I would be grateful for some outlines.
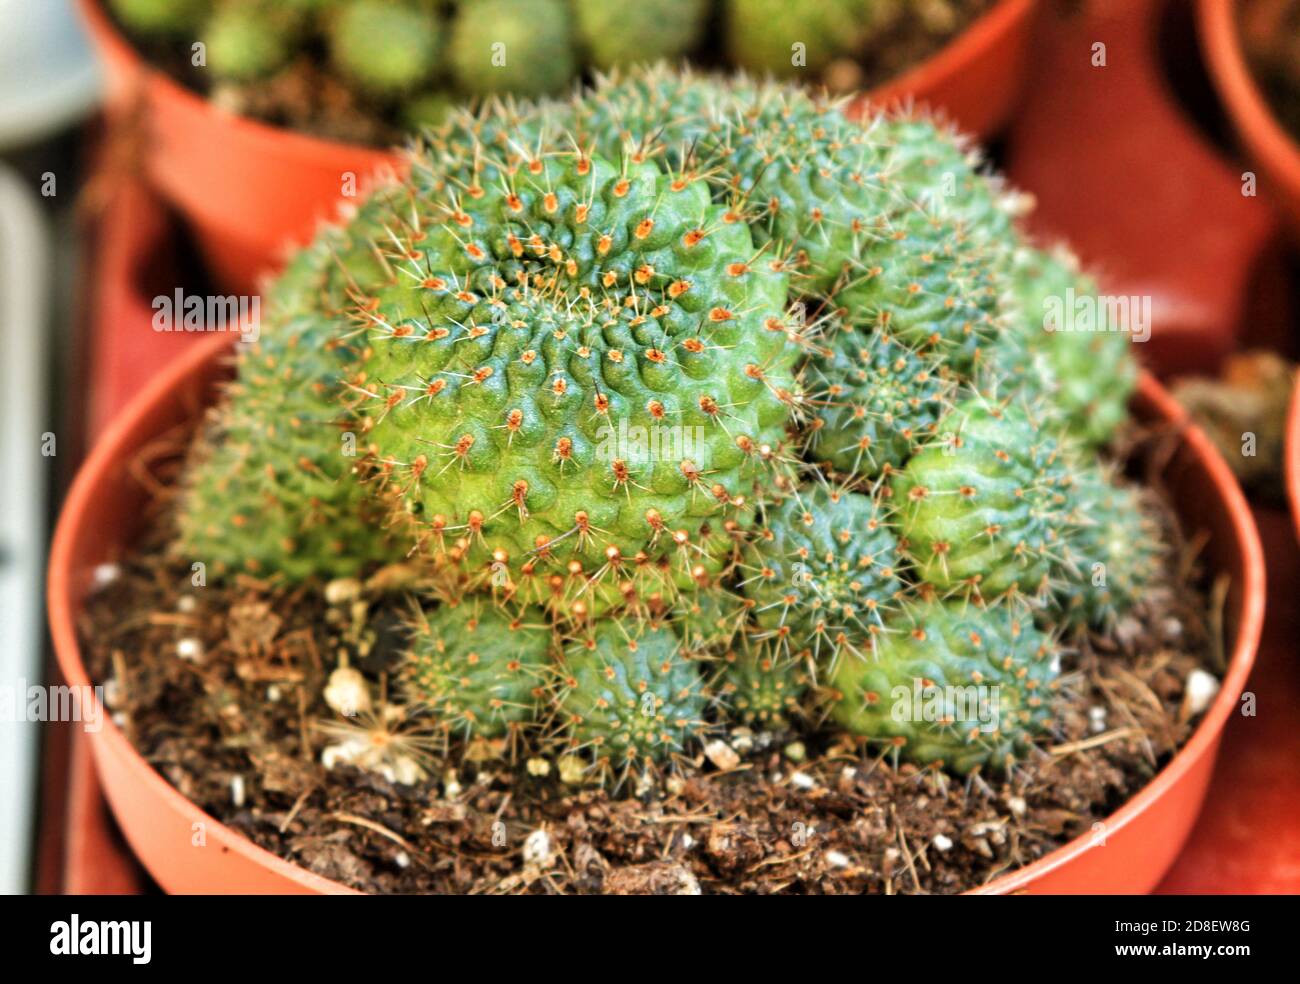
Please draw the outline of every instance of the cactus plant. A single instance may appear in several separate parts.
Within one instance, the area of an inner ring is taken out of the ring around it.
[[[1054,381],[1053,403],[1066,420],[1071,435],[1092,447],[1106,443],[1127,415],[1127,403],[1136,384],[1137,368],[1132,355],[1130,325],[1091,325],[1089,330],[1077,330],[1060,320],[1071,298],[1093,304],[1098,296],[1096,283],[1079,272],[1076,258],[1060,247],[1050,253],[1028,247],[1018,251],[1012,274],[1013,293],[1026,321],[1028,348],[1042,354]]]
[[[694,47],[700,39],[708,9],[707,0],[648,0],[628,5],[611,4],[602,0],[573,0],[573,13],[577,32],[594,67],[608,69],[619,65],[680,57]]]
[[[334,12],[328,23],[328,44],[332,63],[364,91],[379,96],[393,96],[411,92],[431,75],[437,65],[443,41],[443,28],[434,10],[427,5],[409,0],[350,0]]]
[[[808,651],[821,666],[832,665],[843,650],[856,656],[868,656],[887,612],[894,608],[903,585],[898,576],[897,543],[889,521],[876,499],[871,496],[813,485],[767,508],[744,563],[742,588],[755,604],[754,617],[767,638],[779,639],[785,652]]]
[[[762,467],[760,448],[779,439],[791,410],[795,346],[785,318],[786,274],[760,259],[744,223],[729,223],[700,176],[665,173],[652,163],[618,167],[602,159],[560,150],[518,167],[499,167],[487,157],[472,194],[455,187],[427,204],[429,216],[413,215],[416,238],[394,240],[393,283],[368,296],[353,317],[367,331],[361,409],[378,476],[398,510],[438,545],[464,539],[466,556],[518,565],[535,556],[550,564],[576,560],[592,569],[671,549],[674,530],[734,505]]]
[[[424,713],[437,728],[460,737],[492,739],[515,733],[536,721],[545,696],[552,635],[542,612],[525,610],[513,616],[481,604],[444,605],[415,619],[411,641],[401,669],[408,705]]]
[[[414,638],[404,674],[409,702],[455,737],[498,739],[544,720],[555,750],[615,777],[690,751],[724,717],[755,728],[797,728],[825,683],[841,692],[831,717],[842,727],[953,770],[1007,765],[1050,723],[1056,631],[1110,628],[1159,571],[1158,537],[1126,488],[1096,469],[1097,449],[1121,418],[1133,368],[1126,337],[1095,367],[1035,324],[1032,313],[1053,290],[1090,289],[1065,256],[1035,251],[1014,227],[1020,204],[959,140],[925,119],[844,120],[836,105],[779,84],[653,69],[610,75],[576,101],[492,101],[448,112],[413,152],[404,178],[379,185],[342,225],[326,229],[276,284],[258,343],[240,355],[237,379],[206,427],[182,484],[177,551],[224,574],[243,570],[290,580],[355,574],[392,559],[435,573],[449,586]],[[942,699],[933,717],[896,721],[871,699],[917,680],[999,687],[1001,726],[978,734],[952,726]]]
[[[1008,593],[1037,599],[1045,597],[1051,576],[1060,569],[1073,523],[1070,470],[1054,432],[1058,429],[1050,415],[1040,418],[1016,402],[1000,403],[976,395],[960,403],[940,424],[940,438],[916,454],[891,481],[899,527],[919,577],[941,589],[962,591],[991,600]]]
[[[672,754],[686,750],[708,731],[704,716],[709,699],[697,665],[684,653],[679,638],[668,628],[651,626],[631,636],[619,623],[610,621],[598,625],[590,635],[569,645],[554,684],[562,747],[589,757],[598,771],[623,776],[631,769],[666,762]]]
[[[457,84],[466,93],[479,95],[508,92],[523,95],[538,95],[557,92],[571,80],[576,68],[567,7],[563,0],[477,0],[460,5],[452,23],[449,56]]]
[[[790,77],[805,71],[817,72],[835,58],[853,51],[866,35],[875,0],[820,0],[816,3],[797,4],[781,0],[726,0],[727,49],[733,63],[756,73]]]
[[[913,350],[868,318],[859,326],[835,317],[816,341],[814,351],[804,367],[801,387],[812,410],[808,455],[815,460],[828,462],[841,472],[868,480],[900,468],[920,446],[933,437],[955,383],[945,375],[945,361]]]
[[[801,654],[782,654],[778,646],[761,643],[750,643],[726,651],[722,658],[722,669],[715,687],[718,699],[726,708],[729,717],[746,726],[760,730],[781,731],[792,727],[803,715],[804,700],[812,682]]]
[[[1031,618],[1006,606],[991,608],[928,599],[893,621],[882,635],[874,659],[840,661],[833,678],[832,718],[849,732],[870,738],[922,764],[940,764],[962,774],[980,766],[1007,768],[1030,749],[1034,737],[1049,727],[1059,666],[1054,642],[1035,627]]]
[[[182,36],[196,32],[211,7],[213,0],[109,0],[110,9],[127,27],[143,34],[162,34]]]
[[[1122,483],[1112,468],[1082,465],[1075,467],[1074,496],[1076,516],[1068,545],[1070,569],[1061,576],[1055,592],[1062,604],[1066,623],[1074,627],[1086,625],[1110,631],[1159,577],[1162,549],[1160,532],[1142,495],[1133,487]]]
[[[218,5],[203,26],[202,39],[206,48],[207,66],[220,78],[238,82],[248,82],[271,75],[285,65],[290,57],[291,30],[294,26],[290,12],[264,0],[229,0]]]
[[[375,561],[401,560],[410,544],[390,541],[379,525],[384,514],[349,474],[359,459],[359,435],[346,429],[339,400],[350,359],[347,343],[335,339],[335,324],[345,307],[349,276],[365,277],[373,261],[369,250],[390,207],[380,193],[363,205],[350,225],[325,229],[311,247],[299,253],[272,289],[256,342],[239,353],[237,382],[202,430],[182,484],[176,552],[211,575],[246,572],[298,580],[312,575],[351,576]]]

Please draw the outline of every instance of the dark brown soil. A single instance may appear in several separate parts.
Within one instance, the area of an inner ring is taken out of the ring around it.
[[[378,146],[400,144],[409,128],[403,124],[400,105],[370,101],[349,90],[328,67],[325,52],[313,44],[305,47],[300,57],[270,78],[249,84],[221,83],[213,86],[211,73],[191,66],[189,43],[162,42],[137,36],[119,24],[119,28],[145,57],[183,85],[210,98],[232,112],[322,138]],[[848,92],[880,85],[931,56],[996,4],[999,0],[902,0],[892,23],[859,59],[841,59],[826,70],[821,82],[834,90]],[[718,34],[720,17],[714,17],[714,28],[689,60],[701,66],[725,71],[728,66],[719,60],[724,46]]]
[[[723,772],[701,756],[641,788],[613,791],[565,786],[551,762],[548,775],[493,756],[493,749],[453,747],[435,752],[368,717],[344,724],[322,700],[322,686],[342,653],[373,680],[382,680],[398,651],[404,599],[379,594],[373,577],[359,599],[328,604],[320,585],[284,590],[246,579],[231,586],[192,587],[190,568],[162,556],[169,534],[168,489],[183,442],[139,463],[159,496],[138,553],[122,560],[87,607],[81,627],[91,675],[105,684],[109,710],[144,757],[186,796],[263,847],[317,873],[370,893],[560,893],[705,892],[716,893],[953,893],[979,886],[1085,833],[1150,780],[1190,734],[1196,718],[1182,710],[1188,674],[1201,667],[1220,675],[1221,644],[1210,635],[1220,591],[1197,580],[1194,546],[1183,541],[1166,507],[1159,507],[1173,548],[1167,578],[1109,638],[1083,638],[1067,649],[1061,730],[1011,776],[959,779],[893,762],[888,753],[827,734],[763,736],[732,730],[727,737],[742,758]],[[357,738],[394,742],[424,764],[428,779],[405,786],[348,765],[322,766],[322,748],[339,740],[339,729]],[[1137,435],[1125,442],[1138,461],[1157,461],[1168,437]]]

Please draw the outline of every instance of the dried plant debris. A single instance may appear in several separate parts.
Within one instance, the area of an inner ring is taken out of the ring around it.
[[[1229,355],[1218,378],[1191,376],[1176,380],[1173,393],[1204,429],[1240,481],[1252,490],[1281,502],[1284,494],[1283,463],[1288,410],[1297,382],[1296,367],[1276,353],[1265,350],[1254,350]]]

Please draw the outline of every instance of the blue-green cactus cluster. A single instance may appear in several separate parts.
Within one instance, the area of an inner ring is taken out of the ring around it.
[[[237,379],[209,422],[184,482],[177,551],[218,569],[296,581],[358,573],[386,560],[439,572],[456,589],[426,601],[404,663],[407,694],[451,735],[495,739],[514,734],[605,776],[694,755],[726,723],[795,732],[827,718],[838,727],[929,766],[1006,768],[1051,726],[1058,664],[1053,641],[1065,630],[1114,626],[1159,572],[1158,536],[1126,488],[1097,471],[1098,452],[1121,422],[1134,371],[1126,335],[1112,334],[1095,360],[1045,328],[1040,314],[1053,291],[1093,289],[1060,254],[1040,253],[1017,229],[1021,204],[958,138],[927,119],[897,115],[850,122],[836,104],[789,85],[654,69],[600,79],[592,90],[562,101],[496,102],[453,112],[413,151],[410,167],[302,254],[271,295],[259,345],[240,355]],[[998,725],[972,728],[954,687],[995,688]],[[900,720],[888,697],[911,683],[940,690],[924,709]]]

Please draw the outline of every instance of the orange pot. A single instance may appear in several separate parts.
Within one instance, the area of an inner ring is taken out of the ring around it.
[[[1215,87],[1242,145],[1261,171],[1261,189],[1276,199],[1296,237],[1300,237],[1300,145],[1280,123],[1256,82],[1242,50],[1236,16],[1236,5],[1230,0],[1198,0],[1197,20],[1200,42]]]
[[[335,218],[338,202],[347,194],[360,195],[376,172],[401,165],[399,155],[392,152],[320,139],[261,123],[227,112],[144,63],[119,33],[96,0],[79,0],[82,14],[106,67],[110,111],[130,116],[144,129],[143,163],[152,184],[186,219],[218,285],[240,293],[255,293],[261,275],[280,266],[290,247],[308,242],[322,220]]]
[[[151,182],[188,222],[219,285],[241,293],[255,292],[261,273],[277,269],[289,245],[306,243],[321,220],[333,216],[348,174],[359,191],[371,174],[402,163],[397,153],[320,139],[261,123],[224,111],[143,62],[111,23],[98,0],[79,0],[84,19],[106,66],[110,107],[135,117],[145,129],[142,156]],[[867,97],[882,105],[911,100],[941,108],[964,129],[984,138],[1006,121],[1024,80],[1033,0],[1003,0],[939,53]]]
[[[1298,373],[1289,408],[1284,452],[1284,480],[1293,518],[1298,535],[1300,535],[1300,373]]]
[[[1202,803],[1224,724],[1236,706],[1258,645],[1264,610],[1264,573],[1260,542],[1244,498],[1221,457],[1154,378],[1144,374],[1135,408],[1141,419],[1186,429],[1164,475],[1186,523],[1209,534],[1205,557],[1216,569],[1232,576],[1226,613],[1228,669],[1221,691],[1191,739],[1156,778],[1107,820],[1098,833],[1077,839],[1044,858],[985,887],[982,892],[1146,892],[1155,886],[1181,847]],[[131,545],[148,494],[130,468],[140,450],[160,434],[195,418],[227,375],[223,356],[231,340],[215,336],[190,348],[150,381],[106,431],[74,481],[55,534],[49,566],[48,607],[59,666],[70,685],[90,684],[75,628],[97,564],[119,559]],[[351,890],[277,858],[201,811],[159,775],[105,716],[103,729],[90,737],[106,796],[129,843],[160,885],[174,893],[346,893]]]
[[[869,92],[850,109],[850,114],[863,112],[866,105],[885,106],[913,102],[939,109],[965,132],[984,140],[998,131],[1010,118],[1028,75],[1030,41],[1033,31],[1036,0],[1002,0],[940,51],[895,79]]]

